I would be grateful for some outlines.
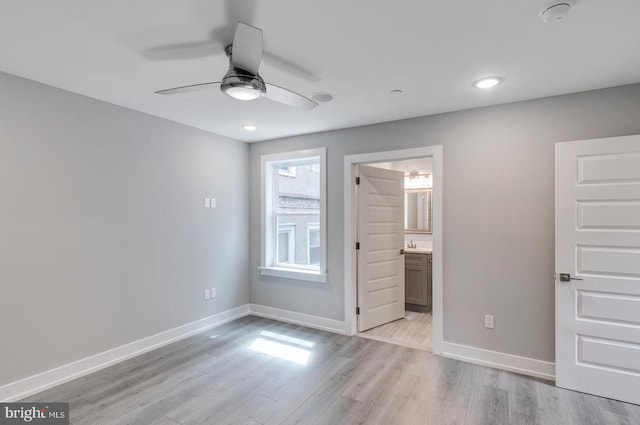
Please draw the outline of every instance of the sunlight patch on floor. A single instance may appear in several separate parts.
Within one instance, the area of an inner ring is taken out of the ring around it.
[[[303,365],[307,364],[311,352],[307,350],[290,345],[271,340],[261,338],[257,338],[252,344],[249,349],[298,364]]]

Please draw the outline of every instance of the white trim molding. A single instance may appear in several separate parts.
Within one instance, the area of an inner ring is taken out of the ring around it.
[[[355,175],[356,165],[380,162],[396,161],[428,157],[432,158],[432,175],[433,179],[432,198],[432,244],[433,248],[432,257],[433,319],[432,323],[433,329],[432,343],[434,354],[438,355],[442,353],[443,330],[443,204],[443,149],[441,145],[417,148],[350,155],[344,157],[344,248],[345,314],[345,325],[349,336],[357,333],[356,324],[356,263],[355,244],[356,240]]]
[[[304,326],[311,328],[322,330],[339,334],[346,335],[345,322],[307,314],[260,305],[250,304],[250,314],[252,315]]]
[[[447,342],[443,342],[442,347],[442,356],[458,360],[508,371],[531,376],[548,380],[555,381],[555,363],[499,352],[487,350],[469,346]]]
[[[249,305],[247,304],[159,333],[65,365],[10,383],[0,387],[0,402],[9,402],[18,400],[72,380],[89,374],[125,360],[142,354],[234,320],[249,315]]]
[[[261,275],[290,279],[302,280],[320,283],[326,283],[328,274],[301,269],[295,270],[291,268],[273,267],[258,267]]]

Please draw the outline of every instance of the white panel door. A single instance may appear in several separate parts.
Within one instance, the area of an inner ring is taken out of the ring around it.
[[[404,242],[404,172],[359,165],[358,172],[360,183],[357,190],[358,202],[358,240],[359,246],[357,264],[358,283],[357,288],[360,313],[358,321],[358,331],[363,331],[404,317],[405,290],[404,275],[404,257],[402,253]]]
[[[614,138],[562,143],[556,144],[556,384],[561,387],[633,403],[640,404],[640,135]]]

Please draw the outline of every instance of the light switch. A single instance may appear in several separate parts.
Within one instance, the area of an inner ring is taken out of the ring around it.
[[[211,293],[210,289],[205,289],[205,294],[204,296],[205,300],[210,300],[211,298]]]
[[[216,298],[217,294],[216,288],[211,288],[211,298]]]
[[[211,202],[210,198],[204,198],[204,208],[210,208],[211,206]]]
[[[211,198],[210,203],[210,207],[212,208],[216,208],[216,198]]]

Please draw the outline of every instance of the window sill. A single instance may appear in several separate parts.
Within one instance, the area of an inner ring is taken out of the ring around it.
[[[314,271],[310,271],[293,269],[276,267],[259,267],[260,273],[261,275],[285,278],[290,279],[303,280],[321,283],[326,283],[327,274]]]

